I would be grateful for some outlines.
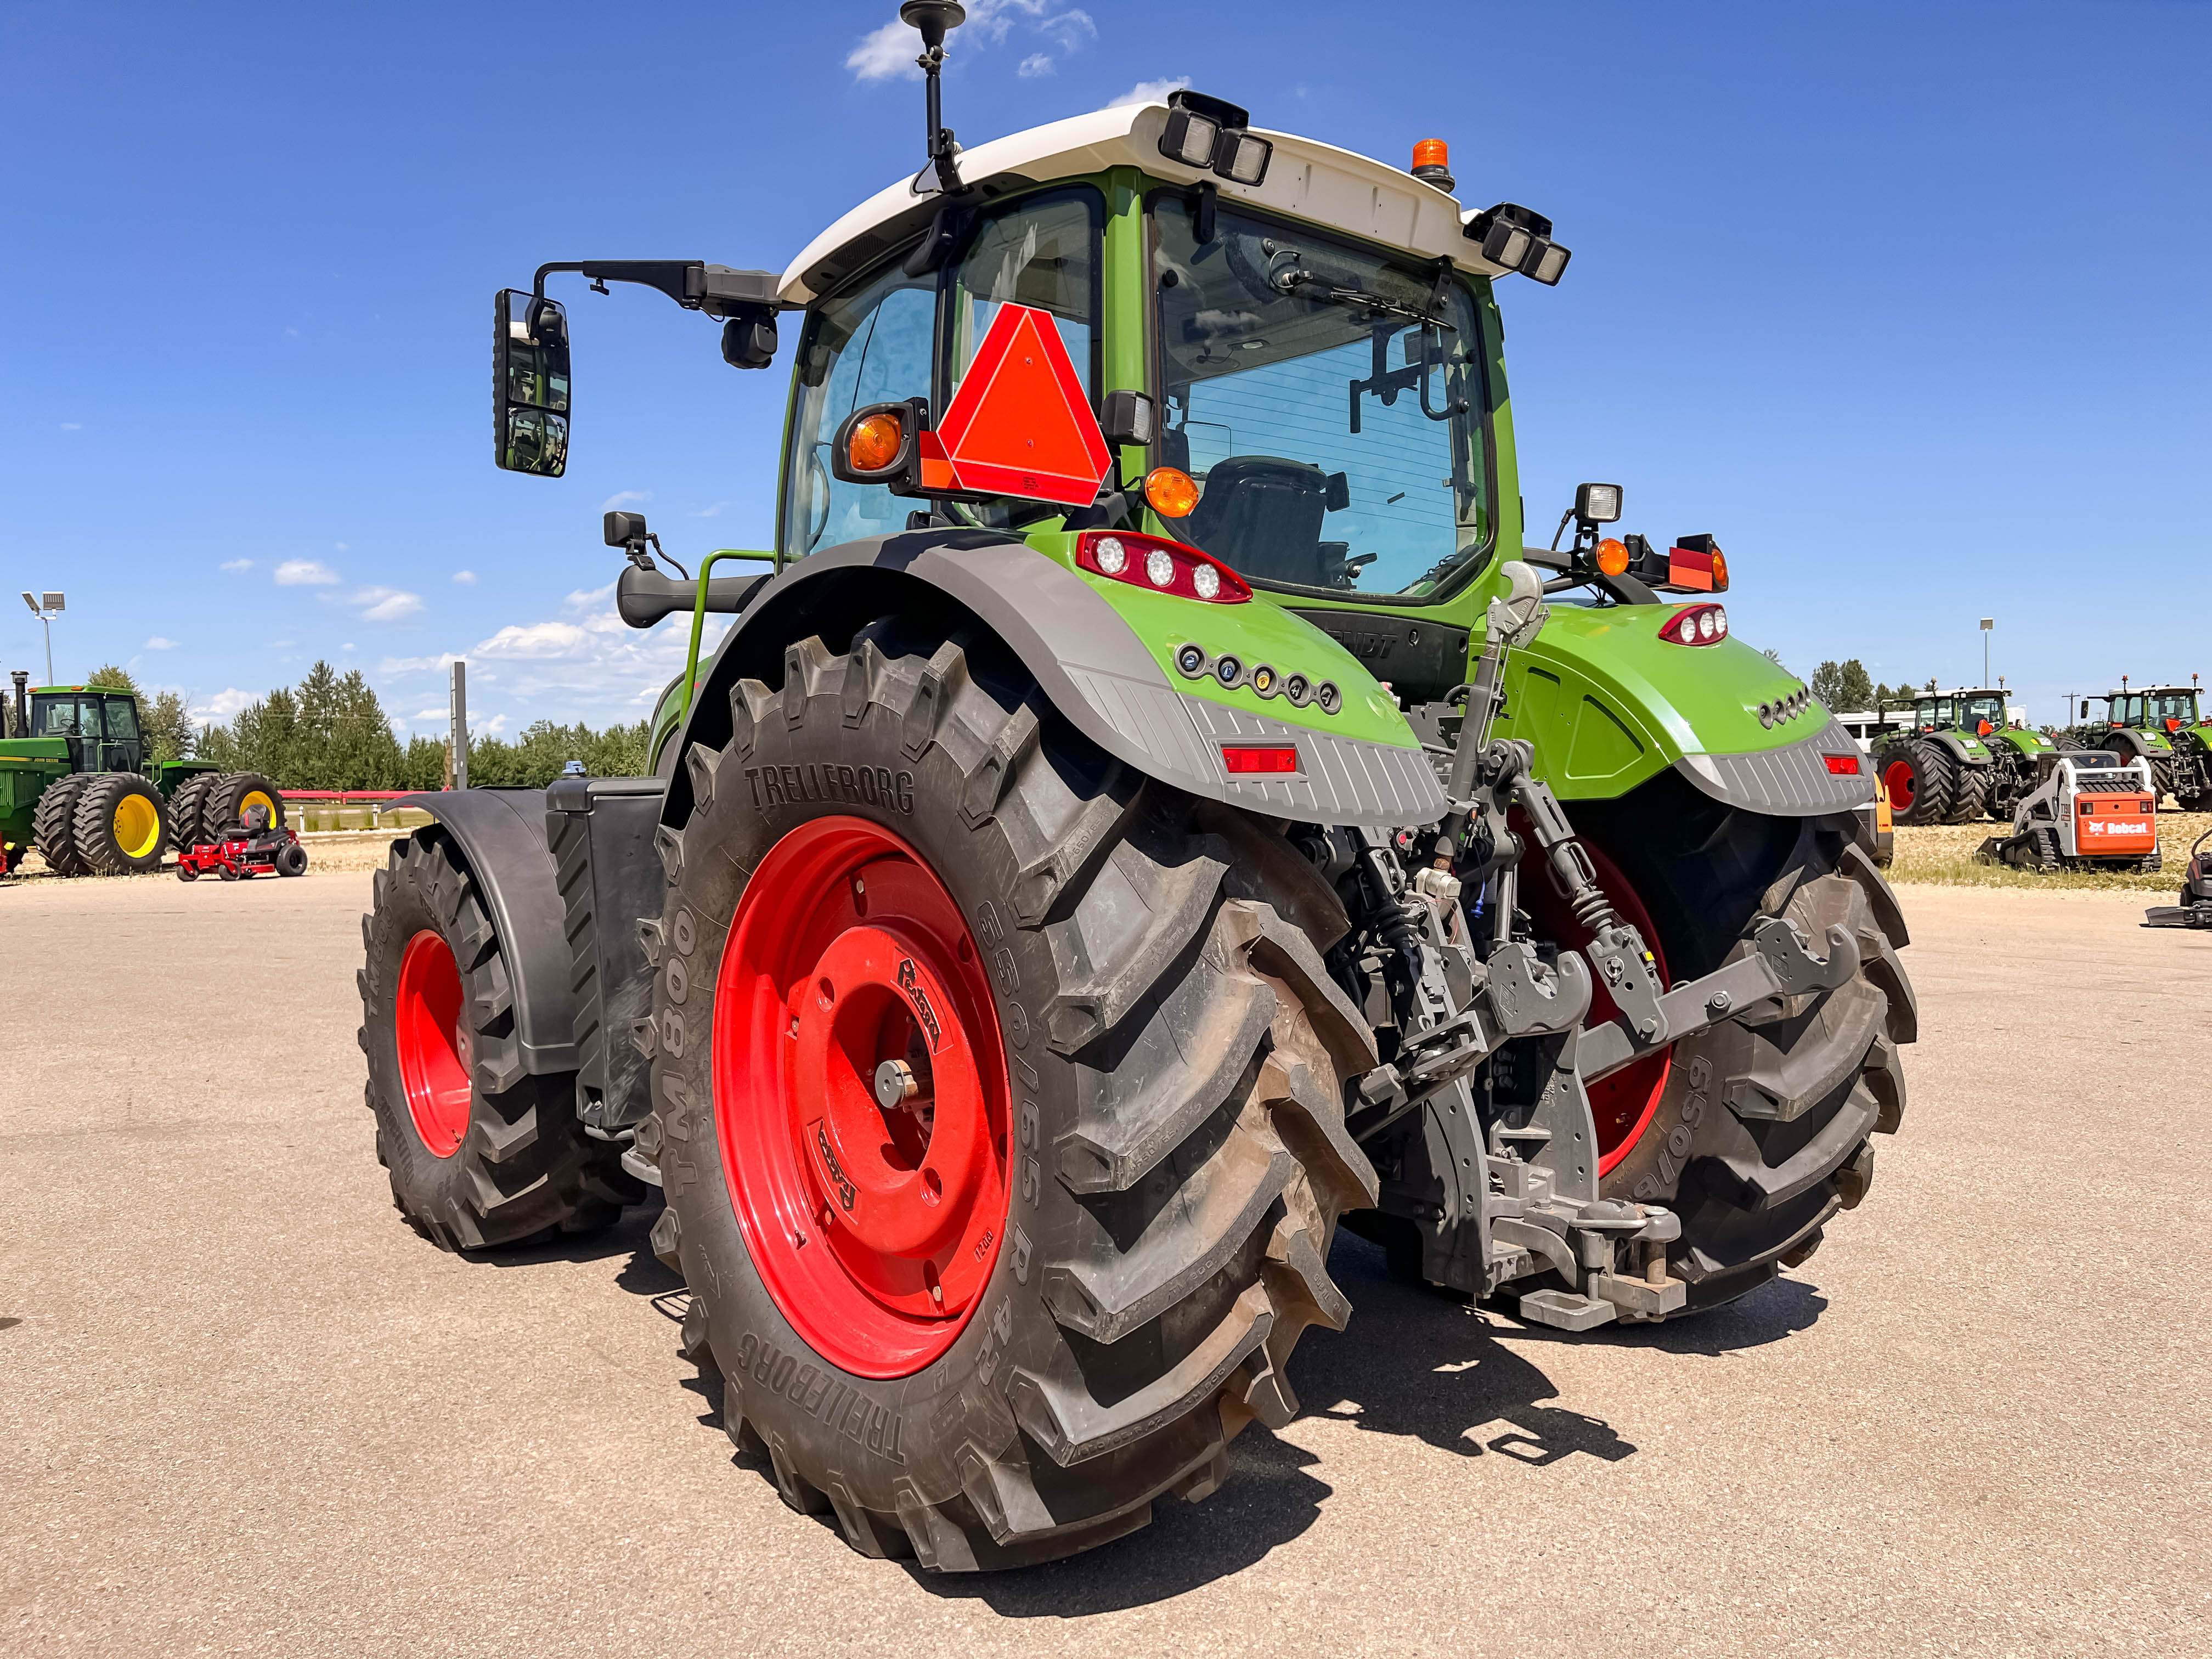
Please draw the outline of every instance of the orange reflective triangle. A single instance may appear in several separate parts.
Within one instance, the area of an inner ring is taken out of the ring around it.
[[[963,492],[1002,494],[1079,506],[1091,504],[1111,464],[1109,448],[1049,313],[1009,303],[1001,305],[936,431]]]

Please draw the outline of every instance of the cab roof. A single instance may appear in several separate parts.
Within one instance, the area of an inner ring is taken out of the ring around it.
[[[1445,258],[1468,273],[1495,277],[1508,271],[1486,261],[1462,232],[1471,215],[1452,196],[1387,163],[1304,137],[1254,126],[1249,131],[1273,144],[1273,155],[1260,185],[1243,185],[1163,155],[1158,145],[1170,113],[1164,102],[1120,106],[1033,128],[963,149],[957,155],[961,176],[989,199],[1040,184],[1126,167],[1176,185],[1213,184],[1222,202],[1267,209],[1432,259]],[[815,238],[783,273],[778,296],[787,305],[803,306],[927,226],[940,200],[933,173],[927,167],[869,197]]]

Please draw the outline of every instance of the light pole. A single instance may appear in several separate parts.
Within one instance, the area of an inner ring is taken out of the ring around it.
[[[65,610],[65,595],[59,592],[48,591],[37,597],[26,590],[21,596],[29,609],[45,625],[48,684],[54,683],[51,640],[51,619]]]
[[[1979,627],[1984,636],[1984,672],[1982,682],[1984,688],[1989,684],[1990,636],[1993,630],[1993,618],[1984,617],[1980,621]]]

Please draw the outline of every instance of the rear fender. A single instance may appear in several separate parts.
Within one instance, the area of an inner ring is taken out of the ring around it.
[[[574,1032],[575,1000],[570,987],[571,952],[563,932],[563,904],[547,841],[547,797],[543,790],[486,788],[434,792],[404,797],[389,805],[428,811],[461,853],[484,899],[511,974],[516,1035],[526,1071],[538,1075],[574,1072],[579,1066]]]
[[[1023,542],[988,531],[939,530],[863,539],[811,555],[772,580],[724,639],[702,682],[675,753],[697,743],[720,748],[733,732],[730,695],[744,678],[781,685],[787,647],[812,635],[841,652],[860,627],[888,613],[947,630],[975,625],[994,635],[1018,656],[1055,709],[1101,749],[1138,770],[1195,795],[1278,817],[1333,824],[1409,825],[1436,822],[1447,806],[1430,763],[1392,703],[1375,699],[1400,741],[1371,741],[1269,715],[1255,696],[1249,709],[1182,690],[1122,613],[1082,575]],[[1335,643],[1281,610],[1254,604],[1254,628],[1296,629],[1319,659],[1345,664],[1346,701],[1373,684]],[[1227,774],[1221,754],[1223,743],[1296,745],[1301,770],[1283,777]],[[664,823],[682,825],[691,808],[688,768],[671,771]],[[1231,610],[1188,600],[1193,631],[1212,626],[1229,637],[1240,621]]]
[[[1851,811],[1872,799],[1872,775],[1863,764],[1842,775],[1830,769],[1829,757],[1859,757],[1858,744],[1789,671],[1733,637],[1689,647],[1661,640],[1656,631],[1681,605],[1557,606],[1532,644],[1513,654],[1506,675],[1507,700],[1496,729],[1498,736],[1528,739],[1535,745],[1536,770],[1563,800],[1616,799],[1670,767],[1705,794],[1735,807],[1778,817],[1811,817]]]

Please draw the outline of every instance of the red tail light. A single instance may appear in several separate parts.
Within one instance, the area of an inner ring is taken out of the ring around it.
[[[1860,757],[1854,755],[1829,754],[1822,756],[1827,769],[1832,775],[1850,776],[1860,775],[1863,769]]]
[[[1297,750],[1293,746],[1223,745],[1222,753],[1225,769],[1232,775],[1274,774],[1295,774],[1298,769]]]
[[[1123,532],[1085,532],[1078,538],[1077,562],[1081,568],[1142,588],[1218,605],[1249,602],[1253,591],[1233,570],[1199,549],[1162,538]]]
[[[1724,608],[1717,604],[1706,603],[1690,605],[1676,613],[1658,629],[1658,637],[1678,645],[1710,646],[1728,636],[1728,623]]]

